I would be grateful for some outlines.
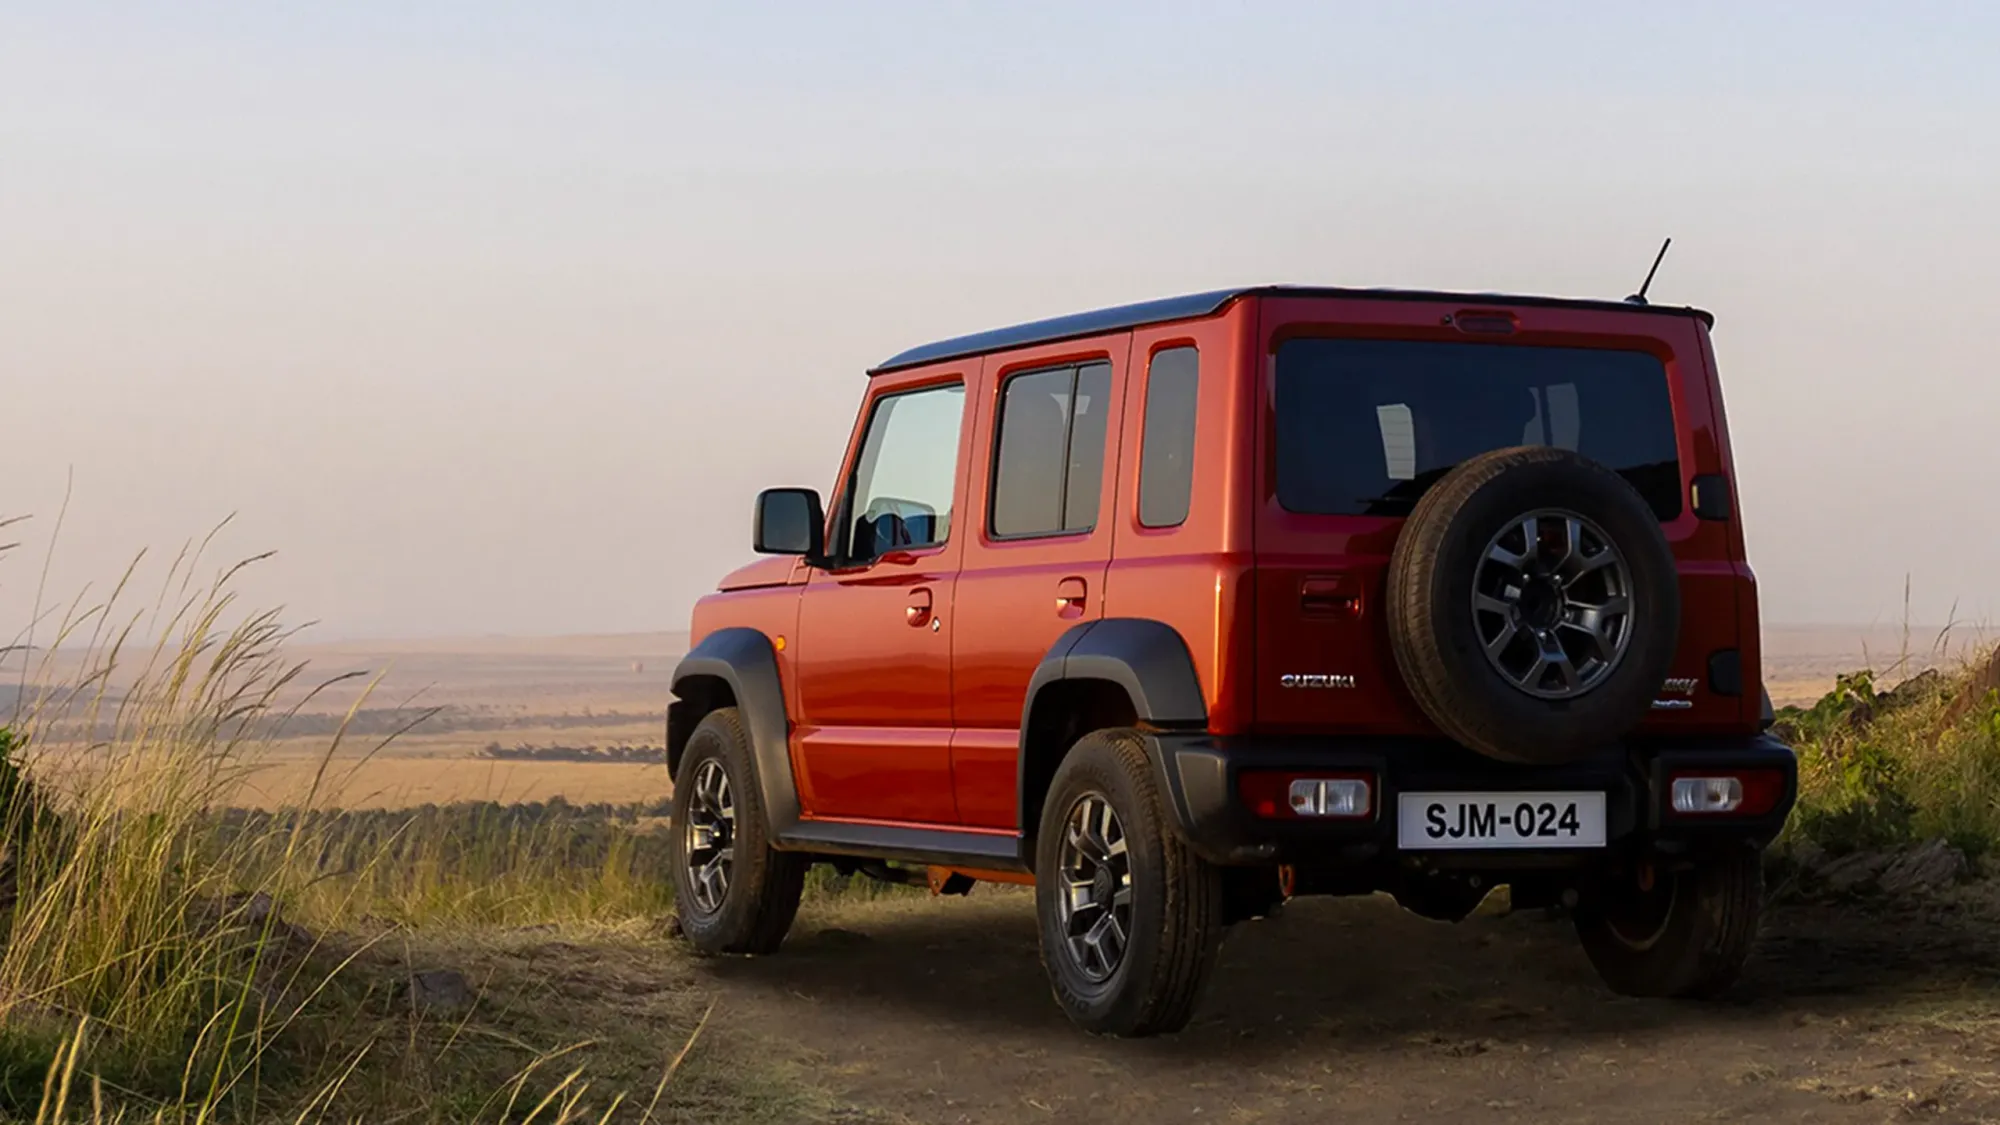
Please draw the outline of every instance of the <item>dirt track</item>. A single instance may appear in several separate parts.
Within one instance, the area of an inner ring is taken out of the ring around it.
[[[1706,1005],[1618,1000],[1599,988],[1567,924],[1534,914],[1476,918],[1456,927],[1417,920],[1385,900],[1303,900],[1281,918],[1234,929],[1203,1009],[1184,1035],[1134,1044],[1090,1038],[1071,1030],[1051,1002],[1038,965],[1030,898],[1020,891],[979,887],[970,899],[894,901],[824,907],[805,916],[778,958],[698,961],[695,978],[719,994],[718,1023],[771,1049],[791,1052],[860,1117],[921,1122],[1008,1122],[1029,1120],[1290,1122],[1461,1121],[1579,1122],[2000,1120],[2000,896],[1988,887],[1919,907],[1795,905],[1773,911],[1747,981],[1728,1001]]]

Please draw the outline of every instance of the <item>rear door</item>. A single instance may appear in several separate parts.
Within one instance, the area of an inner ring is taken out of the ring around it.
[[[951,627],[957,733],[952,754],[959,810],[967,826],[1015,828],[1018,742],[1028,681],[1050,647],[1069,627],[1101,617],[1117,481],[1115,438],[1123,392],[1128,335],[1107,340],[1057,345],[987,359],[981,385],[969,508],[979,516],[968,523]]]
[[[1656,314],[1558,308],[1460,309],[1428,302],[1294,299],[1269,301],[1265,314],[1264,428],[1258,520],[1258,662],[1255,707],[1260,727],[1405,734],[1430,728],[1400,684],[1383,617],[1388,560],[1405,517],[1428,486],[1468,456],[1517,444],[1571,448],[1621,473],[1657,513],[1680,566],[1684,608],[1676,679],[1704,676],[1708,650],[1722,643],[1717,618],[1735,628],[1735,592],[1710,563],[1712,533],[1688,510],[1688,481],[1714,452],[1697,450],[1687,435],[1706,432],[1708,410],[1694,321]],[[1666,701],[1652,722],[1685,727],[1735,719],[1735,702],[1703,695]]]

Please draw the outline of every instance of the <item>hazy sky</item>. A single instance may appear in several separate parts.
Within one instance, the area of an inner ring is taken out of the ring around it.
[[[35,513],[26,553],[0,564],[0,625],[20,620],[70,471],[75,492],[53,561],[52,592],[109,579],[137,548],[170,549],[233,511],[220,555],[278,550],[245,594],[324,622],[324,636],[680,629],[693,599],[747,552],[749,503],[760,485],[830,485],[868,365],[914,342],[1080,308],[1239,283],[1282,281],[1625,296],[1666,234],[1676,239],[1653,296],[1712,308],[1766,618],[1787,622],[1899,619],[1906,572],[1920,620],[2000,615],[2000,314],[2000,4],[703,4],[91,4],[0,0],[0,511]]]

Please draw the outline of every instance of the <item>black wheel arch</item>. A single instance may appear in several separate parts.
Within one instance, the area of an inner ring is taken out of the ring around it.
[[[765,634],[749,627],[729,627],[708,634],[682,658],[671,676],[675,700],[669,704],[666,735],[669,774],[676,776],[688,741],[704,716],[721,707],[737,707],[751,741],[764,805],[774,839],[791,830],[798,822],[799,808],[788,748],[789,722],[774,646]]]
[[[1052,645],[1032,675],[1026,689],[1017,763],[1017,808],[1022,862],[1032,865],[1042,801],[1062,759],[1076,739],[1091,730],[1128,726],[1164,729],[1205,729],[1208,716],[1201,684],[1186,642],[1174,627],[1152,618],[1107,618],[1073,625]]]

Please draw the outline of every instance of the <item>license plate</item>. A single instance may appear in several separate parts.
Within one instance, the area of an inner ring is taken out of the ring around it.
[[[1606,804],[1604,792],[1566,792],[1407,792],[1399,795],[1398,842],[1401,850],[1445,849],[1588,848],[1606,845]]]

